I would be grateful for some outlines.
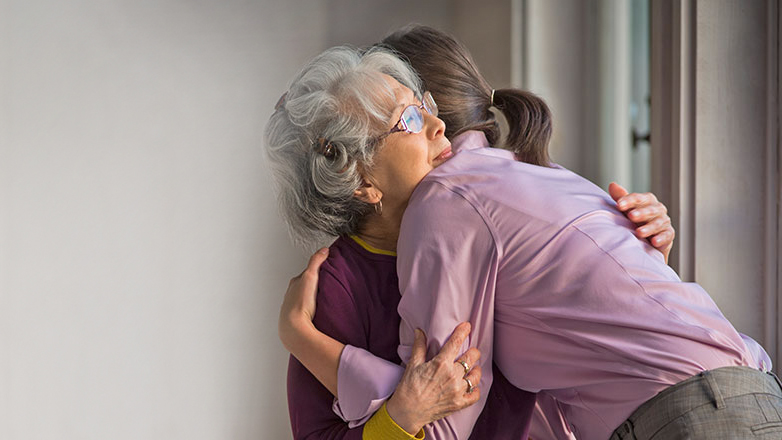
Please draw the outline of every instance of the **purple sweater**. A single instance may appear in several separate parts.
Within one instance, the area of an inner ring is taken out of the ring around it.
[[[401,362],[398,354],[400,317],[397,312],[400,296],[396,271],[396,256],[371,253],[350,238],[340,237],[331,245],[328,259],[321,267],[316,311],[314,323],[319,330],[343,343],[364,349],[383,359],[396,364]],[[291,356],[288,371],[288,401],[293,434],[295,439],[362,439],[363,424],[352,428],[333,411],[333,395],[300,363]],[[484,409],[476,423],[470,439],[526,439],[530,417],[534,406],[536,395],[514,388],[494,366],[494,380]]]

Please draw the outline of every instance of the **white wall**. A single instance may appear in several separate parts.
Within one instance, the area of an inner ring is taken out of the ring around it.
[[[286,233],[277,215],[262,155],[262,129],[288,79],[324,46],[325,26],[317,1],[237,1],[192,2],[184,0],[0,1],[0,301],[0,439],[252,439],[289,437],[284,375],[287,356],[275,336],[278,308],[289,277],[303,268],[304,256],[289,247]]]

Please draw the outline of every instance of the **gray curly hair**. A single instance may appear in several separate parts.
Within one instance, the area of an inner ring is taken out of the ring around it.
[[[287,92],[282,97],[268,123],[265,135],[266,155],[272,170],[280,209],[295,244],[310,249],[334,236],[356,233],[366,215],[374,208],[353,196],[362,184],[361,170],[370,170],[378,144],[375,139],[386,130],[396,103],[394,91],[379,73],[389,75],[421,96],[420,79],[410,66],[387,49],[375,47],[364,51],[349,47],[335,47],[324,52],[312,60],[293,80]]]

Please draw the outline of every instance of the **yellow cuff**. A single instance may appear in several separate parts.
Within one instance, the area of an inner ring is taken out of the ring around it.
[[[426,437],[422,428],[415,436],[408,433],[398,425],[390,416],[387,411],[385,402],[380,409],[367,421],[364,427],[362,436],[363,440],[420,440]]]

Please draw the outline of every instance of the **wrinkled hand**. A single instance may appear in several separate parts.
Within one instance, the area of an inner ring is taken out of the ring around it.
[[[281,307],[278,324],[279,337],[286,349],[291,350],[290,344],[295,333],[301,326],[311,325],[315,314],[319,268],[328,256],[328,248],[322,248],[312,255],[305,270],[297,276],[291,279]]]
[[[426,424],[440,419],[477,402],[480,396],[478,385],[481,375],[481,367],[476,365],[480,357],[479,349],[471,348],[457,359],[460,350],[471,329],[470,323],[462,323],[457,327],[436,356],[426,363],[426,337],[422,331],[417,330],[410,360],[399,384],[387,404],[388,413],[395,422],[409,433],[415,434]],[[467,375],[463,365],[457,361],[464,361],[471,369]],[[468,384],[466,378],[475,388],[468,392]]]
[[[609,193],[616,202],[619,210],[638,226],[635,231],[638,237],[649,239],[650,243],[664,255],[665,261],[667,263],[676,232],[673,227],[665,205],[657,200],[656,196],[651,193],[636,193],[628,194],[628,190],[613,181],[609,186]]]

